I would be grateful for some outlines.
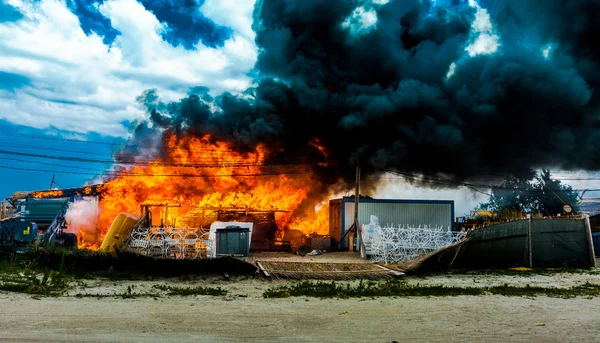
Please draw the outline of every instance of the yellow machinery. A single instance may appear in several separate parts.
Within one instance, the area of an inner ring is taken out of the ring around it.
[[[125,240],[129,235],[134,225],[139,221],[140,217],[136,215],[125,213],[120,213],[114,220],[104,239],[99,251],[108,251],[115,252],[115,247],[119,247]]]
[[[476,211],[471,211],[471,218],[472,218],[478,215],[486,217],[492,217],[493,215],[493,213],[489,211],[483,210],[474,210]]]

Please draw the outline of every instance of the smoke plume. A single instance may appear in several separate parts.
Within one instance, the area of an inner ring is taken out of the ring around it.
[[[67,229],[66,231],[70,233],[75,233],[78,237],[80,242],[95,242],[99,240],[97,228],[99,212],[99,206],[97,198],[85,198],[85,199],[73,202],[69,204],[69,207],[65,215]]]
[[[255,67],[256,85],[242,94],[223,93],[213,97],[207,88],[197,86],[187,97],[172,103],[163,103],[155,90],[148,90],[137,99],[148,108],[149,118],[135,129],[134,141],[164,130],[177,134],[211,134],[241,150],[251,148],[261,143],[284,153],[273,156],[273,160],[322,162],[323,156],[309,143],[316,139],[326,148],[328,165],[316,167],[330,185],[341,179],[351,182],[354,177],[354,164],[358,159],[365,173],[376,174],[383,170],[445,176],[460,180],[503,175],[541,167],[568,169],[595,169],[599,166],[600,134],[598,95],[594,92],[600,81],[600,45],[596,38],[600,32],[600,0],[547,1],[469,0],[305,0],[301,1],[257,0],[252,21],[259,53]]]

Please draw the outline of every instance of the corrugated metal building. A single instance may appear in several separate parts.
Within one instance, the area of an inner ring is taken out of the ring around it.
[[[369,223],[371,214],[379,217],[379,223],[381,226],[392,225],[417,225],[442,226],[446,228],[454,229],[454,201],[450,200],[413,200],[361,198],[359,199],[358,214],[358,219],[361,226]],[[343,198],[330,200],[329,204],[330,236],[339,242],[348,229],[352,226],[354,219],[354,197],[345,197]],[[340,242],[340,248],[345,250],[348,246],[348,236],[344,241]]]

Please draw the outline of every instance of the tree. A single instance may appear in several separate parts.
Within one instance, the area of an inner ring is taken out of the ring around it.
[[[511,175],[500,185],[492,187],[491,194],[488,202],[479,204],[478,209],[489,211],[500,217],[521,217],[527,213],[544,215],[545,216],[554,216],[563,212],[562,208],[565,203],[573,206],[574,212],[577,213],[579,205],[578,194],[568,185],[563,185],[560,180],[555,180],[551,178],[551,174],[549,170],[542,170],[539,175],[533,172],[525,173],[521,175]]]

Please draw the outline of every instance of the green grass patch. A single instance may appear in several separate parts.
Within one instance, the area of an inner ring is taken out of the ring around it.
[[[68,283],[65,276],[61,273],[56,271],[46,271],[41,274],[30,271],[25,271],[17,274],[3,275],[0,279],[0,290],[2,291],[15,292],[36,295],[51,296],[58,296],[68,289]]]
[[[559,268],[537,268],[525,270],[501,269],[480,269],[476,270],[460,269],[454,269],[449,273],[436,273],[439,275],[447,274],[458,275],[489,275],[512,276],[548,275],[562,274],[563,273],[569,274],[592,275],[600,275],[600,268],[591,268],[585,269],[577,268],[561,267]]]
[[[114,298],[112,297],[119,298],[128,299],[150,297],[156,298],[159,296],[153,293],[143,292],[134,292],[135,285],[129,285],[125,291],[121,292],[115,292],[111,294],[102,294],[80,293],[76,294],[75,297],[80,298],[99,298],[97,299],[104,298]]]
[[[493,287],[455,287],[410,285],[404,281],[398,280],[390,280],[382,282],[360,282],[356,285],[347,284],[341,284],[334,282],[319,282],[305,281],[289,286],[280,286],[267,289],[263,294],[263,298],[283,298],[301,296],[324,298],[374,297],[385,296],[407,297],[412,296],[440,296],[483,295],[491,294],[509,296],[547,296],[567,298],[578,296],[600,296],[600,286],[588,283],[570,288],[519,287],[506,285]]]
[[[58,296],[68,289],[71,276],[64,272],[63,268],[52,269],[41,267],[34,261],[24,258],[23,255],[3,255],[0,259],[0,291],[16,292],[35,295],[50,296]]]
[[[226,296],[228,291],[219,287],[204,287],[200,286],[194,287],[180,287],[161,285],[154,285],[153,288],[160,290],[167,293],[167,295],[187,296],[194,295]]]
[[[163,292],[168,296],[182,296],[199,295],[220,296],[224,296],[228,294],[228,291],[218,287],[215,288],[211,287],[180,287],[161,285],[153,285],[152,288]],[[121,292],[117,292],[110,294],[101,294],[79,293],[74,296],[82,299],[82,297],[91,298],[110,298],[114,297],[118,298],[129,299],[145,297],[157,298],[162,296],[155,292],[135,292],[135,285],[129,285],[125,291]]]
[[[566,298],[571,298],[579,296],[600,296],[600,285],[592,284],[587,282],[581,285],[575,286],[568,288],[544,287],[533,287],[528,285],[525,287],[519,287],[506,285],[491,287],[486,287],[485,291],[495,295],[514,296],[544,296]]]
[[[137,280],[152,277],[174,277],[186,275],[206,275],[227,273],[232,276],[249,275],[254,275],[256,271],[256,266],[236,258],[224,257],[209,259],[160,259],[124,251],[112,253],[84,250],[73,250],[53,248],[45,248],[31,251],[21,254],[13,255],[9,258],[0,258],[0,260],[18,260],[23,265],[27,264],[39,269],[59,270],[76,278],[83,278],[95,276],[106,277],[113,279],[125,280],[130,279]],[[5,271],[5,267],[0,263],[0,272]]]

